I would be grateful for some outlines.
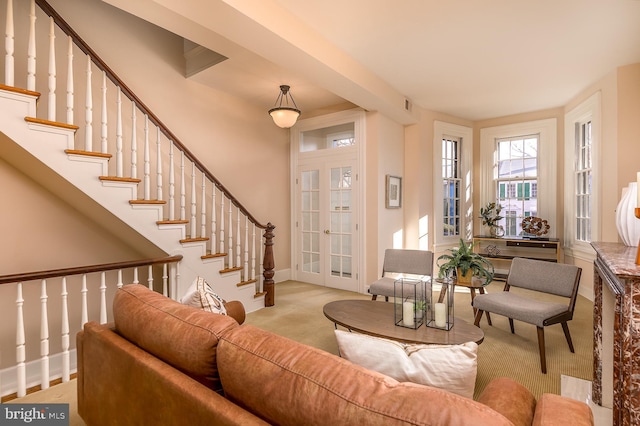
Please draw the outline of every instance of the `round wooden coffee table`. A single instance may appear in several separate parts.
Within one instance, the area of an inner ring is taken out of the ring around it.
[[[339,325],[350,330],[370,335],[408,343],[437,344],[448,345],[461,344],[472,341],[480,344],[484,338],[484,333],[480,328],[461,319],[455,317],[453,326],[449,331],[427,327],[423,324],[417,330],[395,325],[394,316],[394,304],[389,302],[365,300],[340,300],[326,304],[323,308],[323,314],[337,326]]]

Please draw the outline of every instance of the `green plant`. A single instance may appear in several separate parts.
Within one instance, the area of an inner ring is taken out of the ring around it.
[[[497,226],[499,221],[505,217],[500,215],[502,209],[501,205],[494,202],[490,202],[484,207],[480,207],[480,216],[478,217],[482,219],[482,224],[492,227]]]
[[[449,253],[442,254],[437,260],[437,264],[439,269],[438,276],[442,278],[455,272],[457,274],[458,268],[463,276],[471,269],[473,275],[481,278],[485,278],[487,283],[492,282],[495,270],[491,262],[479,254],[473,252],[473,243],[467,243],[461,238],[458,247],[448,250]]]

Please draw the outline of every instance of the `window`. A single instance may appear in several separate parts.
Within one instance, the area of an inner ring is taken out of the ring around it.
[[[591,155],[592,143],[591,131],[592,127],[591,121],[576,123],[576,157],[575,173],[576,219],[576,233],[575,238],[580,241],[591,242],[592,182],[592,157]]]
[[[551,226],[548,237],[557,237],[558,222],[562,217],[557,205],[557,165],[556,160],[557,132],[555,118],[480,129],[480,168],[479,197],[481,207],[494,200],[503,205],[503,227],[507,236],[517,236],[522,234],[521,224],[524,217],[537,216],[547,220]]]
[[[460,171],[460,154],[461,138],[446,137],[442,139],[442,173],[443,195],[443,236],[460,236],[460,190],[461,186]]]
[[[471,170],[473,151],[473,132],[472,128],[438,121],[434,121],[433,156],[434,181],[433,185],[434,239],[433,250],[438,251],[449,247],[453,244],[457,245],[460,238],[470,240],[472,236],[471,230],[473,218],[471,208]]]
[[[537,158],[539,135],[524,136],[498,139],[496,143],[497,161],[497,187],[498,201],[507,213],[501,223],[504,227],[506,236],[517,236],[521,234],[521,225],[523,217],[536,216],[537,208],[537,194],[538,162]]]
[[[601,93],[597,92],[565,115],[565,177],[564,181],[565,193],[564,199],[565,215],[564,240],[565,246],[565,254],[588,261],[592,261],[596,255],[589,242],[600,238],[600,230],[598,209],[594,207],[599,205],[600,194],[594,177],[599,175],[598,170],[600,166],[601,156],[597,155],[599,148],[599,137],[601,125],[600,111]]]

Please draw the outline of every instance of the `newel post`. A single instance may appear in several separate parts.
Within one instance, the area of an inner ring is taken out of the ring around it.
[[[273,279],[275,266],[273,252],[273,240],[274,236],[273,231],[276,227],[269,222],[266,227],[264,235],[265,241],[265,249],[263,267],[264,268],[263,275],[264,276],[263,289],[266,293],[265,298],[265,307],[273,306],[275,303],[275,287]]]

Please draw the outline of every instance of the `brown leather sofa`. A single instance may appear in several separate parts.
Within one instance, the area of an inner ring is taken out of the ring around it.
[[[114,300],[114,324],[100,325],[90,321],[77,336],[78,364],[78,410],[87,425],[259,425],[269,424],[292,425],[381,425],[404,424],[429,425],[593,425],[592,412],[586,404],[556,395],[546,394],[536,401],[530,392],[512,380],[504,378],[491,381],[477,402],[433,387],[400,382],[355,365],[337,356],[285,338],[249,325],[240,325],[232,317],[204,312],[181,304],[149,290],[144,286],[131,284],[119,289]]]

